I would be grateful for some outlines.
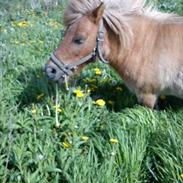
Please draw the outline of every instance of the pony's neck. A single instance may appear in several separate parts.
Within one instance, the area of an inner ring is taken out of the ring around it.
[[[130,43],[129,45],[125,45],[125,43],[120,43],[120,41],[119,37],[112,32],[111,31],[111,30],[106,27],[107,32],[106,35],[106,48],[108,48],[107,54],[106,55],[106,59],[109,60],[110,64],[116,66],[117,63],[120,63],[121,66],[122,62],[126,60],[129,56],[129,53],[130,55],[132,50],[134,46],[134,45],[138,40],[138,39],[142,34],[145,36],[147,36],[147,32],[146,27],[150,26],[146,24],[149,24],[146,17],[142,15],[137,15],[129,18],[128,24],[130,29],[129,32],[129,37],[132,36],[130,39]],[[154,24],[153,21],[150,21],[150,24]],[[106,51],[105,47],[104,48]]]
[[[105,37],[105,45],[103,47],[105,54],[105,59],[109,61],[110,65],[116,65],[116,62],[119,62],[119,58],[120,56],[120,60],[124,60],[128,52],[129,48],[125,47],[125,45],[121,44],[118,36],[114,34],[111,30],[107,28],[106,31],[107,29]]]

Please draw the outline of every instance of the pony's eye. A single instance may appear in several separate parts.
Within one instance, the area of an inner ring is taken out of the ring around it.
[[[84,43],[85,39],[83,37],[79,36],[77,38],[76,36],[73,40],[73,44],[74,43],[79,45]]]

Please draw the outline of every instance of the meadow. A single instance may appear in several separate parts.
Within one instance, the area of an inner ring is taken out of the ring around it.
[[[48,80],[42,70],[51,53],[62,38],[63,23],[62,18],[65,4],[61,3],[57,7],[46,8],[41,6],[34,8],[24,1],[0,1],[0,126],[0,183],[7,183],[113,183],[183,183],[183,101],[172,97],[160,97],[159,102],[161,110],[152,110],[138,105],[136,98],[125,86],[121,78],[108,66],[98,62],[88,65],[75,79],[70,85],[68,92],[64,86],[60,86]],[[154,1],[162,11],[172,11],[183,15],[183,0],[171,1]]]

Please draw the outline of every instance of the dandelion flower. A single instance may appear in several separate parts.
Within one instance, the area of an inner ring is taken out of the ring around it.
[[[44,93],[39,94],[36,98],[37,100],[41,100],[44,96]]]
[[[36,109],[32,109],[32,111],[31,111],[33,115],[36,114],[37,110],[36,112]]]
[[[29,25],[30,24],[26,21],[22,21],[16,24],[18,25],[16,26],[21,27],[28,27]]]
[[[183,172],[180,176],[183,180]]]
[[[111,138],[110,141],[112,144],[117,144],[119,142],[118,139],[115,138]]]
[[[52,107],[58,112],[62,112],[62,108],[61,110],[60,105],[56,105]]]
[[[76,95],[76,97],[80,98],[84,97],[84,95],[83,91],[79,90],[81,89],[77,89],[72,92]]]
[[[47,24],[50,26],[54,28],[58,28],[60,24],[56,21],[52,20],[49,20],[51,21]]]
[[[103,99],[99,99],[95,101],[95,104],[101,107],[104,107],[106,103]]]
[[[91,89],[89,89],[88,88],[87,93],[91,93]]]
[[[120,87],[117,87],[116,90],[122,92],[124,90]]]
[[[87,136],[82,136],[81,139],[85,142],[87,142],[89,139],[89,137]]]
[[[66,149],[71,148],[73,146],[71,144],[67,142],[63,142],[63,147]]]
[[[99,68],[95,68],[94,70],[96,75],[101,75],[102,73],[102,72]]]

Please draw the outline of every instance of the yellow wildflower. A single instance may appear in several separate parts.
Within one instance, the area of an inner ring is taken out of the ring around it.
[[[41,100],[44,96],[44,93],[42,93],[36,97],[37,100]]]
[[[89,139],[89,137],[87,136],[82,136],[81,139],[85,142],[87,142]]]
[[[91,89],[89,89],[88,88],[87,93],[91,93]]]
[[[113,138],[111,138],[110,141],[112,144],[117,144],[119,141],[117,139]]]
[[[94,70],[96,75],[101,75],[102,73],[102,72],[99,68],[95,68]]]
[[[57,21],[51,20],[49,20],[51,21],[47,24],[50,26],[54,28],[60,27],[58,26],[60,25]]]
[[[26,21],[22,21],[16,24],[18,25],[16,26],[21,27],[28,27],[29,25],[30,24]]]
[[[95,101],[95,104],[101,107],[105,106],[106,102],[102,99],[97,99],[99,100]]]
[[[180,176],[183,180],[183,172]]]
[[[71,144],[67,142],[63,142],[63,147],[66,149],[71,148],[73,146]]]
[[[161,101],[162,100],[166,100],[166,96],[160,96]]]
[[[60,105],[57,105],[53,106],[56,111],[58,112],[62,112],[62,108],[61,110]]]
[[[33,115],[37,113],[35,112],[37,112],[35,108],[33,108],[31,112],[32,112]]]
[[[116,89],[117,91],[121,91],[122,93],[123,89],[121,87],[117,87]]]
[[[79,90],[81,89],[77,89],[72,92],[76,95],[76,97],[80,98],[84,97],[84,95],[83,91]]]

